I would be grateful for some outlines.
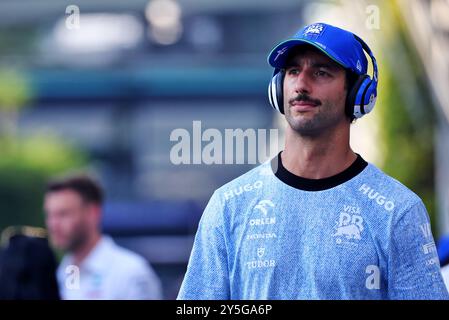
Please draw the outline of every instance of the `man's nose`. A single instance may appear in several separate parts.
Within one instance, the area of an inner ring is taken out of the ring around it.
[[[310,78],[306,72],[302,71],[296,78],[295,81],[295,85],[294,87],[297,94],[305,93],[310,94],[311,92],[311,83]]]

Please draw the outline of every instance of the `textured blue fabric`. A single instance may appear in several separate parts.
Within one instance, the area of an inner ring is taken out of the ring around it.
[[[353,178],[335,187],[320,191],[303,191],[287,185],[274,175],[269,161],[221,187],[214,192],[201,218],[185,277],[177,299],[448,299],[449,295],[443,282],[438,259],[426,209],[419,197],[396,180],[388,176],[371,164]]]

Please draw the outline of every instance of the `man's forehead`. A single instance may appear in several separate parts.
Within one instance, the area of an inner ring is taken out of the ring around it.
[[[45,196],[46,199],[50,200],[54,200],[63,201],[65,202],[69,200],[73,202],[82,202],[82,198],[76,191],[69,189],[62,189],[60,190],[48,192]]]
[[[329,67],[333,69],[345,69],[325,54],[319,50],[311,46],[303,45],[304,46],[299,46],[292,50],[292,52],[288,58],[286,64],[287,67],[300,65],[307,61],[308,63],[318,65],[324,65]]]

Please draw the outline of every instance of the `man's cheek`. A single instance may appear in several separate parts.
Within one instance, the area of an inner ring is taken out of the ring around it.
[[[60,227],[61,233],[65,238],[70,237],[73,232],[73,229],[75,229],[75,224],[72,218],[68,217],[66,217],[61,223]]]

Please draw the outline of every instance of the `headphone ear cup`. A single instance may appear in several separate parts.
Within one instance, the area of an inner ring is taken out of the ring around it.
[[[370,81],[370,83],[368,84],[362,97],[361,111],[363,112],[363,115],[367,114],[373,110],[377,97],[377,85],[374,81]]]
[[[279,111],[283,114],[284,114],[284,105],[283,88],[283,84],[285,76],[285,72],[286,71],[282,70],[278,73],[278,77],[276,79],[276,94],[277,102],[279,107]]]
[[[366,80],[370,81],[370,77],[367,75],[360,75],[350,90],[347,95],[345,108],[345,112],[348,117],[352,119],[353,118],[359,118],[362,116],[358,114],[355,113],[357,113],[355,109],[356,101],[357,97],[360,96],[359,92],[361,89],[362,91],[364,86],[363,84]],[[362,94],[363,96],[363,92],[360,92]]]
[[[354,117],[359,118],[370,112],[373,108],[376,100],[376,90],[377,84],[373,81],[372,81],[370,77],[366,75],[366,77],[360,86],[358,90],[355,98],[354,107]]]
[[[283,83],[285,72],[281,70],[273,76],[268,87],[268,94],[270,105],[276,110],[284,114],[283,99]]]

